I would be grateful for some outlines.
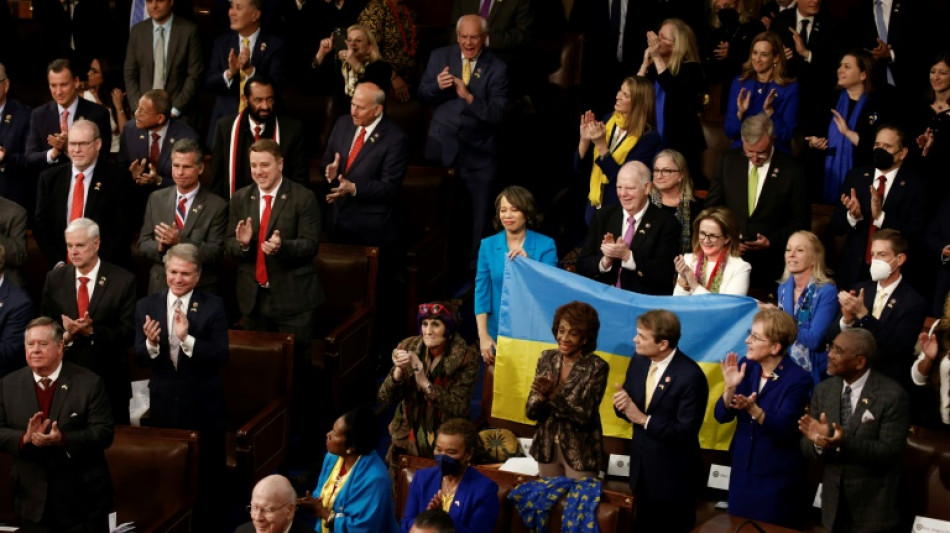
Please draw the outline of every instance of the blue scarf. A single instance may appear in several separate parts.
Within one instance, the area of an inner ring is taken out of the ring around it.
[[[665,92],[658,81],[654,81],[655,97],[655,109],[657,130],[661,137],[665,139],[664,135],[665,127],[664,115],[665,101]]]
[[[825,159],[825,174],[822,200],[827,204],[836,205],[841,193],[840,189],[847,173],[854,166],[853,155],[855,146],[840,132],[832,119],[827,134],[828,146]],[[850,129],[854,130],[868,99],[866,92],[858,100],[847,122]],[[847,117],[850,99],[847,90],[841,89],[836,107],[836,111],[843,117]]]
[[[599,533],[599,525],[596,518],[596,511],[600,501],[602,482],[593,478],[585,478],[575,481],[563,476],[549,478],[541,478],[523,483],[512,490],[509,495],[529,531],[533,533],[546,532],[550,510],[567,491],[565,500],[561,531],[571,533],[593,532]]]

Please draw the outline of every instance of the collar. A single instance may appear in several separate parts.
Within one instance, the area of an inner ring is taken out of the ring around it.
[[[248,39],[252,55],[254,46],[259,38],[261,29],[259,25],[258,28],[252,33],[246,36],[242,36],[240,32],[236,32],[238,39],[239,45],[242,39]]]
[[[364,127],[366,131],[366,140],[369,140],[369,138],[372,134],[381,121],[384,115],[384,112],[381,112],[379,116],[370,124]],[[357,131],[361,127],[357,126]]]
[[[2,116],[4,109],[5,109],[7,100],[5,98],[3,102],[0,102],[0,116]]]
[[[253,133],[256,126],[261,126],[261,135],[264,135],[267,131],[267,126],[268,126],[267,122],[259,122],[255,121],[248,111],[247,117],[248,121],[249,132]]]
[[[61,116],[64,110],[69,112],[69,117],[75,119],[79,101],[80,97],[77,91],[77,95],[73,102],[66,108],[63,107],[57,103],[58,113],[58,121]]]
[[[62,369],[62,360],[60,362],[55,370],[47,376],[41,376],[34,372],[33,373],[33,378],[35,383],[38,384],[43,377],[49,377],[53,383],[57,381]]]
[[[185,197],[189,205],[193,201],[197,194],[200,189],[200,182],[195,188],[190,191],[186,193],[182,193],[176,186],[176,206],[180,197]]]
[[[672,352],[665,358],[661,361],[656,361],[657,369],[657,379],[664,374],[666,370],[672,361],[677,352],[675,347]],[[653,362],[651,360],[651,365]]]
[[[479,52],[474,58],[470,59],[470,64],[473,65],[480,59],[481,55],[483,55],[485,49],[484,45],[481,50]],[[462,60],[462,64],[464,64],[464,60],[466,59],[461,51],[461,47],[460,50],[460,56]]]
[[[886,179],[886,186],[890,186],[895,181],[896,175],[900,169],[902,165],[898,165],[898,166],[888,171],[884,172],[878,169],[874,169],[874,179],[871,186],[876,186],[876,183],[879,176],[883,175]]]
[[[638,225],[642,222],[644,215],[646,211],[650,205],[649,199],[645,204],[643,208],[633,215],[636,223]],[[627,211],[622,209],[623,217],[623,225],[621,229],[623,231],[625,231],[630,217],[631,216]]]
[[[258,185],[258,190],[260,201],[263,201],[263,197],[266,195],[269,195],[275,198],[282,185],[283,179],[283,175],[277,183],[277,184],[272,191],[265,193]],[[272,205],[273,208],[273,202]]]
[[[846,386],[850,386],[853,394],[857,394],[859,397],[861,392],[866,384],[871,371],[869,368],[862,376],[851,383],[849,383],[843,379],[842,382],[842,391],[843,393]]]
[[[174,19],[174,14],[172,14],[167,21],[163,24],[159,24],[152,18],[152,28],[153,34],[155,30],[161,27],[165,29],[167,34],[169,33]]]
[[[75,179],[79,173],[83,173],[85,178],[88,180],[94,173],[96,162],[94,161],[90,166],[85,169],[80,171],[74,165],[72,168],[72,179]]]
[[[891,284],[886,288],[882,287],[880,282],[877,283],[876,290],[877,290],[876,295],[881,292],[885,292],[890,298],[902,280],[902,275],[899,275],[897,279]]]
[[[190,291],[184,295],[180,297],[174,295],[169,288],[167,292],[166,303],[166,310],[170,313],[173,308],[175,301],[180,298],[182,301],[182,307],[183,311],[187,312],[188,306],[194,294],[194,290]]]
[[[808,28],[809,34],[814,28],[815,16],[810,16],[806,17],[802,15],[800,10],[796,8],[795,12],[796,16],[796,25],[795,29],[797,32],[801,25],[801,21],[806,19],[809,20],[809,24]]]
[[[78,267],[75,271],[75,278],[78,283],[80,277],[87,277],[91,282],[95,282],[98,278],[98,273],[101,265],[101,261],[97,256],[96,262],[92,269],[88,273],[84,274],[80,273]]]
[[[171,119],[169,118],[162,126],[162,127],[156,130],[146,130],[149,144],[151,141],[151,134],[155,133],[159,134],[160,141],[164,141],[168,130]]]
[[[0,287],[2,287],[5,277],[3,274],[0,274]]]

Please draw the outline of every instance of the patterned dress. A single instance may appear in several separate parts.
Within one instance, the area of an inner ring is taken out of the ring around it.
[[[418,47],[418,34],[416,25],[417,15],[415,11],[408,8],[406,3],[397,4],[395,0],[370,0],[359,16],[358,23],[371,30],[377,41],[382,60],[390,64],[394,74],[400,76],[413,90],[417,85],[419,80],[418,63],[416,57],[416,51]]]

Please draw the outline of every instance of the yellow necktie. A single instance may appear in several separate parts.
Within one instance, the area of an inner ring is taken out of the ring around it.
[[[759,175],[758,174],[758,169],[755,165],[751,165],[748,182],[748,212],[750,216],[754,210],[756,203],[756,197],[758,186]]]
[[[245,109],[246,105],[246,101],[244,95],[244,89],[247,78],[242,66],[242,68],[239,72],[240,77],[239,90],[239,113]],[[242,45],[242,49],[249,49],[249,38],[241,38]]]
[[[652,362],[648,373],[646,382],[644,412],[649,408],[656,386],[656,376],[658,365],[656,362]]]
[[[467,58],[463,58],[462,80],[465,85],[468,86],[471,78],[471,61]]]
[[[882,290],[877,292],[874,303],[873,302],[872,314],[876,319],[880,319],[881,314],[882,314],[887,297],[888,296],[886,292]]]

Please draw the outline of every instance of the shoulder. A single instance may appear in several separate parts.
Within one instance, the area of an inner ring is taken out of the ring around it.
[[[226,49],[233,42],[237,42],[237,35],[235,31],[229,31],[217,37],[214,41],[214,47],[217,49]]]
[[[790,172],[802,173],[802,165],[792,157],[776,149],[773,154],[773,166],[776,168],[781,168],[785,170],[785,176]]]
[[[266,43],[275,47],[284,45],[284,40],[280,37],[274,34],[269,33],[262,30],[258,38],[258,48],[262,49],[261,44]]]
[[[536,248],[541,248],[545,249],[550,248],[555,248],[555,241],[550,237],[532,230],[527,230],[526,234],[527,238],[533,241],[533,246]],[[503,232],[498,234],[498,235],[502,235]]]
[[[217,132],[225,134],[230,130],[239,114],[230,114],[219,119],[215,125],[215,128]],[[215,152],[224,151],[229,147],[225,146],[216,145],[213,151]]]
[[[195,289],[192,298],[192,302],[200,302],[207,306],[219,307],[223,309],[224,305],[223,299],[219,296],[212,294],[201,289]]]
[[[216,194],[206,187],[201,187],[195,197],[195,202],[200,202],[208,206],[208,208],[216,212],[227,208],[227,201]],[[166,187],[152,194],[154,195],[164,190],[168,190],[172,192],[167,195],[167,199],[172,199],[175,192],[175,187]]]
[[[365,484],[369,484],[384,483],[387,487],[391,484],[391,480],[387,466],[377,453],[372,452],[367,455],[364,455],[360,461],[365,474]]]
[[[301,133],[303,129],[303,125],[301,121],[289,115],[282,114],[277,117],[278,124],[281,131],[281,137],[289,133],[296,134]],[[343,118],[350,118],[348,115]]]
[[[926,307],[926,301],[910,284],[907,278],[903,278],[892,296],[892,299],[899,297],[903,299],[908,300],[911,305],[908,307]]]
[[[868,378],[865,391],[870,386],[879,392],[907,400],[907,394],[903,387],[898,382],[879,371],[875,371],[872,369]]]
[[[462,483],[466,484],[470,484],[479,489],[486,490],[490,489],[497,492],[498,484],[483,474],[475,468],[469,468],[463,478]],[[438,472],[438,467],[433,467],[434,471]]]
[[[2,382],[4,388],[15,386],[28,380],[32,380],[32,369],[28,366],[24,366],[0,378],[0,382]]]
[[[230,203],[231,201],[232,210],[236,205],[239,206],[248,201],[257,189],[257,185],[253,183],[239,189],[233,194]]]
[[[134,274],[123,268],[108,262],[101,261],[99,272],[99,276],[102,278],[107,276],[111,278],[113,282],[118,281],[132,285],[135,283],[135,278]]]
[[[781,362],[777,369],[782,373],[778,381],[779,384],[784,383],[788,385],[801,384],[811,384],[813,379],[810,373],[805,370],[792,360],[790,356],[786,355]]]
[[[416,471],[410,484],[415,485],[418,483],[420,485],[425,485],[441,477],[441,473],[438,466],[433,466],[431,467],[423,468]]]
[[[609,365],[603,358],[592,352],[588,354],[588,362],[587,364],[591,366],[595,372],[597,372],[609,367]]]
[[[705,375],[698,363],[682,351],[678,349],[673,359],[670,364],[670,368],[676,368],[678,372],[682,372],[692,378],[697,378],[702,379],[705,383]]]
[[[198,133],[189,125],[177,119],[173,119],[169,122],[168,135],[170,140],[181,139],[185,138],[198,140]],[[129,123],[135,124],[130,121]]]
[[[837,376],[832,376],[820,382],[815,386],[813,398],[818,398],[826,396],[829,397],[833,395],[840,395],[842,390],[842,379]]]
[[[185,18],[181,17],[175,17],[172,27],[172,31],[179,31],[191,33],[197,32],[197,25],[193,22]],[[151,22],[147,18],[145,22]]]
[[[108,115],[108,110],[103,106],[85,99],[86,98],[79,98],[77,106],[77,116],[90,115],[90,116],[103,114]]]
[[[32,110],[32,116],[36,119],[42,118],[45,116],[54,118],[57,114],[57,110],[55,101],[50,101]]]
[[[27,215],[26,209],[17,203],[2,197],[0,197],[0,215],[4,219],[12,219]]]
[[[167,290],[161,290],[163,291],[156,292],[139,299],[136,303],[136,308],[149,308],[164,307]]]
[[[679,222],[672,213],[657,206],[651,202],[650,202],[644,215],[644,220],[653,222],[659,224],[675,224],[676,226],[680,226]]]
[[[101,379],[98,375],[82,366],[64,360],[62,364],[63,366],[60,375],[60,379],[68,378],[70,380],[74,382],[87,383],[95,383],[101,380]]]
[[[8,99],[6,109],[8,113],[18,117],[20,114],[27,115],[32,113],[33,108],[22,103],[17,100],[13,99]]]
[[[823,283],[817,284],[816,291],[819,297],[836,296],[838,292],[837,287],[833,281],[828,281]],[[788,279],[794,282],[793,277]]]
[[[543,350],[539,358],[539,363],[543,361],[546,364],[552,363],[555,357],[559,356],[559,351],[556,349],[550,349],[548,350]]]
[[[751,271],[751,264],[744,260],[742,257],[730,256],[727,263],[727,269],[734,269],[738,271]]]

